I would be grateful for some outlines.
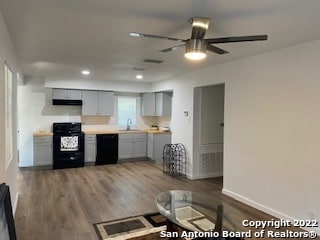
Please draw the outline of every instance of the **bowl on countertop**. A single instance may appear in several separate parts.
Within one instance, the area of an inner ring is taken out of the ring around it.
[[[168,127],[162,127],[159,129],[166,132],[170,131],[170,128]]]

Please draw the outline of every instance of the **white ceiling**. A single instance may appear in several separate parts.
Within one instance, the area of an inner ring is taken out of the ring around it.
[[[267,1],[249,0],[133,0],[0,0],[0,10],[3,16],[15,47],[24,74],[28,75],[59,79],[75,79],[84,78],[80,73],[82,69],[89,69],[92,73],[88,78],[104,81],[108,80],[113,81],[117,80],[136,81],[135,76],[139,72],[132,68],[145,68],[143,81],[149,82],[167,79],[198,69],[221,63],[304,42],[320,38],[320,30],[318,26],[320,21],[320,0],[271,0]],[[209,52],[206,59],[197,63],[188,61],[183,57],[184,47],[168,53],[157,52],[162,49],[177,45],[180,42],[147,38],[135,38],[128,35],[132,31],[167,36],[185,39],[189,38],[191,33],[191,25],[187,22],[193,16],[211,17],[210,27],[206,34],[206,38],[248,35],[268,34],[269,40],[262,42],[254,42],[221,44],[217,45],[231,53],[220,55]],[[142,62],[145,58],[163,60],[162,64],[155,64]]]

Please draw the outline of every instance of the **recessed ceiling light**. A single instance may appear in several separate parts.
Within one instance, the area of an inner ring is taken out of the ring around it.
[[[140,37],[140,34],[138,33],[132,32],[131,31],[130,36],[136,37]]]
[[[137,76],[136,74],[136,79],[143,79],[143,75],[139,74]]]
[[[88,70],[83,70],[82,73],[84,75],[89,75],[90,73],[90,71]]]

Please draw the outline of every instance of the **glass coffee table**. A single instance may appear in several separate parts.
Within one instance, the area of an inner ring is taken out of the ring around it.
[[[248,219],[245,215],[234,207],[231,206],[217,197],[205,194],[188,191],[175,190],[163,192],[156,196],[155,203],[160,213],[167,218],[167,232],[177,231],[177,226],[181,228],[185,231],[194,232],[212,232],[211,236],[217,236],[221,237],[223,233],[226,237],[217,239],[242,239],[244,238],[235,236],[235,233],[247,232],[249,230],[243,227],[242,221]],[[230,233],[230,238],[228,237],[228,233]]]

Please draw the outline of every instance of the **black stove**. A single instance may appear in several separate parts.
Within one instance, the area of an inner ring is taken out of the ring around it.
[[[77,122],[61,122],[59,123],[53,123],[52,129],[53,133],[53,169],[71,168],[78,167],[84,167],[84,134],[81,129],[81,123]]]

